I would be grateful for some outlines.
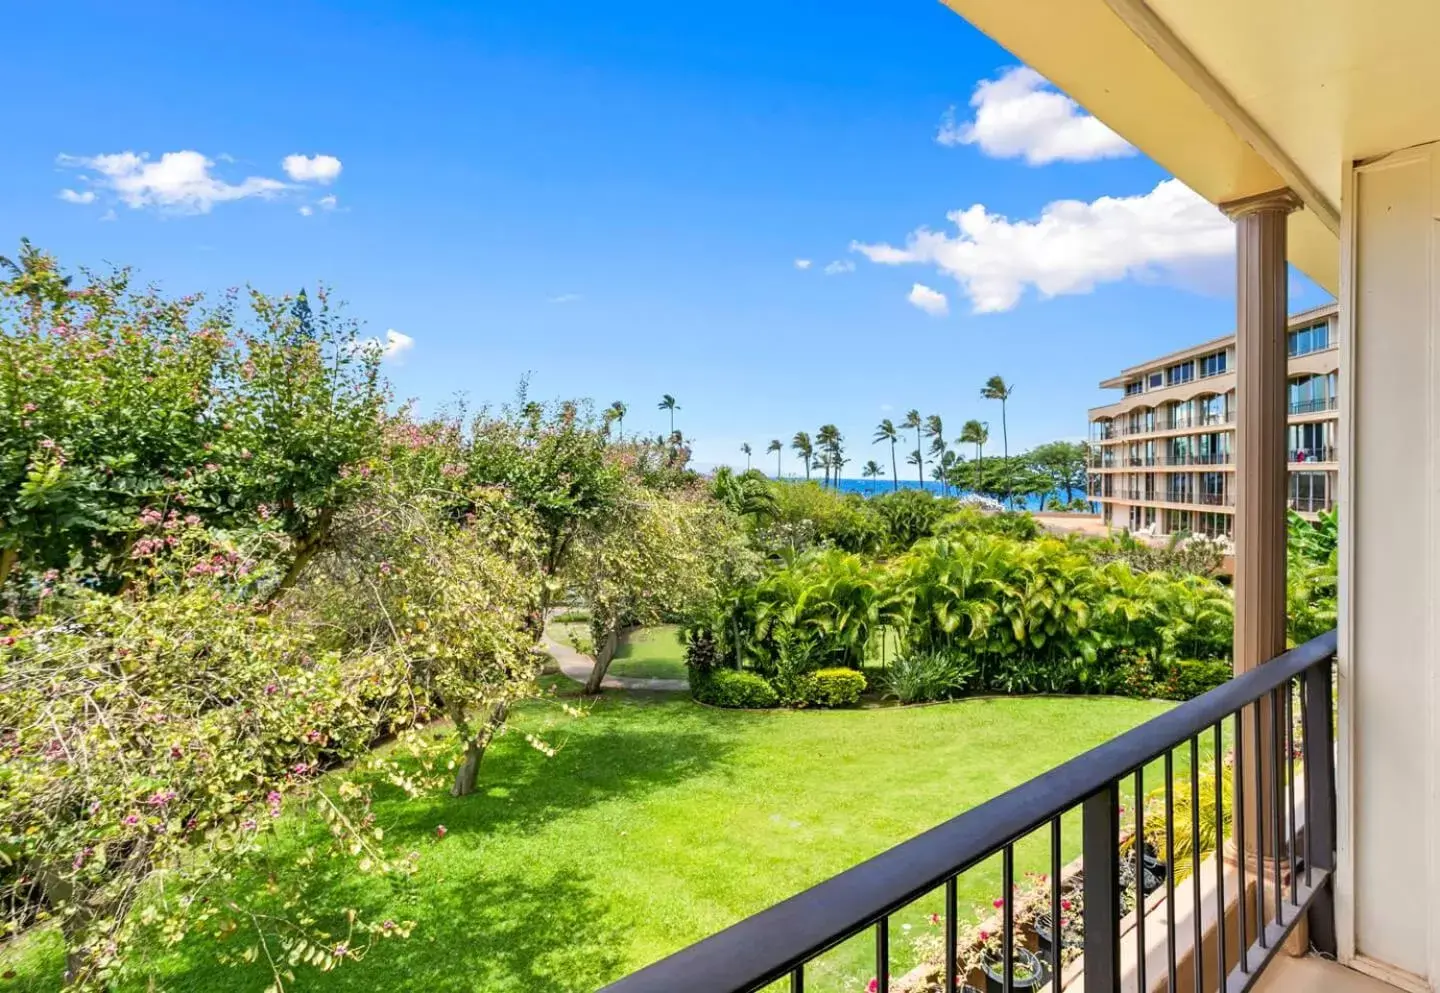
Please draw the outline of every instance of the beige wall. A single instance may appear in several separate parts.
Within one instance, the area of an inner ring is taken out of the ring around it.
[[[1385,962],[1435,982],[1440,973],[1440,805],[1436,799],[1440,706],[1436,597],[1440,590],[1440,497],[1435,484],[1440,472],[1440,342],[1434,318],[1439,299],[1435,271],[1437,187],[1433,146],[1398,153],[1356,171],[1344,207],[1349,268],[1342,266],[1342,307],[1352,324],[1342,386],[1342,523],[1347,530],[1341,574],[1341,870],[1337,891],[1343,952]]]

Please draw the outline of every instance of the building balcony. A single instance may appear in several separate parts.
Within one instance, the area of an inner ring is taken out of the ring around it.
[[[1288,501],[1289,508],[1301,514],[1316,514],[1330,511],[1335,505],[1334,500],[1327,496],[1320,497],[1310,496],[1305,497],[1291,496]]]
[[[1323,447],[1291,449],[1288,454],[1288,461],[1292,466],[1304,463],[1322,463],[1329,464],[1337,462],[1337,450],[1332,446],[1323,446]]]
[[[873,951],[875,992],[976,989],[1247,990],[1259,982],[1304,982],[1281,950],[1299,926],[1322,951],[1333,953],[1334,911],[1329,882],[1336,868],[1335,726],[1332,707],[1336,634],[1332,631],[839,875],[604,988],[603,993],[741,993],[784,989],[801,993],[826,952],[844,942],[865,942]],[[931,918],[938,939],[930,956],[908,970],[894,966],[892,920],[921,900],[936,900],[944,911]],[[959,881],[971,871],[997,877],[993,917],[978,924],[988,939],[960,929]],[[1021,879],[1016,852],[1041,855],[1049,871]],[[1199,856],[1167,861],[1180,843]],[[1067,848],[1080,858],[1065,862]]]
[[[1332,397],[1303,401],[1293,402],[1288,405],[1288,415],[1293,416],[1301,416],[1338,410],[1338,397]]]

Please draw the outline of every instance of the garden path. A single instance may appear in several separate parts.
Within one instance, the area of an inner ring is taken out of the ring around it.
[[[552,638],[547,631],[542,635],[542,644],[545,650],[557,663],[562,674],[575,681],[584,684],[589,677],[594,665],[594,659]],[[607,674],[601,684],[603,689],[614,689],[676,692],[688,690],[688,681],[679,679],[625,677]]]

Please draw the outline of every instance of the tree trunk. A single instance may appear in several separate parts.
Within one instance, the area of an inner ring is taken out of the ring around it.
[[[326,508],[321,513],[312,529],[296,541],[295,554],[282,580],[268,598],[269,602],[273,602],[294,585],[302,571],[320,550],[329,532],[334,513],[333,508]]]
[[[7,578],[9,573],[19,558],[19,548],[8,548],[0,549],[0,587],[2,587]]]
[[[496,731],[505,720],[508,714],[508,704],[504,702],[494,704],[485,724],[467,744],[464,758],[457,772],[455,781],[452,787],[452,796],[457,797],[467,796],[474,792],[478,781],[478,775],[485,752]]]
[[[898,468],[896,460],[896,444],[892,436],[891,444],[892,446],[892,492],[898,492]]]
[[[1007,501],[1008,509],[1014,511],[1013,500],[1012,467],[1008,460],[1008,425],[1006,411],[1006,401],[1002,398],[1002,436],[1003,454],[1006,464],[1006,479]]]
[[[618,647],[620,635],[618,625],[609,628],[603,640],[597,646],[597,653],[591,673],[584,686],[584,693],[588,695],[595,695],[601,691],[603,680],[610,664],[614,657]]]

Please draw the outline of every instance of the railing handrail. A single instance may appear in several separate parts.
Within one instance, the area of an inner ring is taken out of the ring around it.
[[[934,889],[1101,790],[1337,654],[1337,635],[1334,629],[992,799],[831,878],[606,987],[602,993],[730,993],[760,989]]]

